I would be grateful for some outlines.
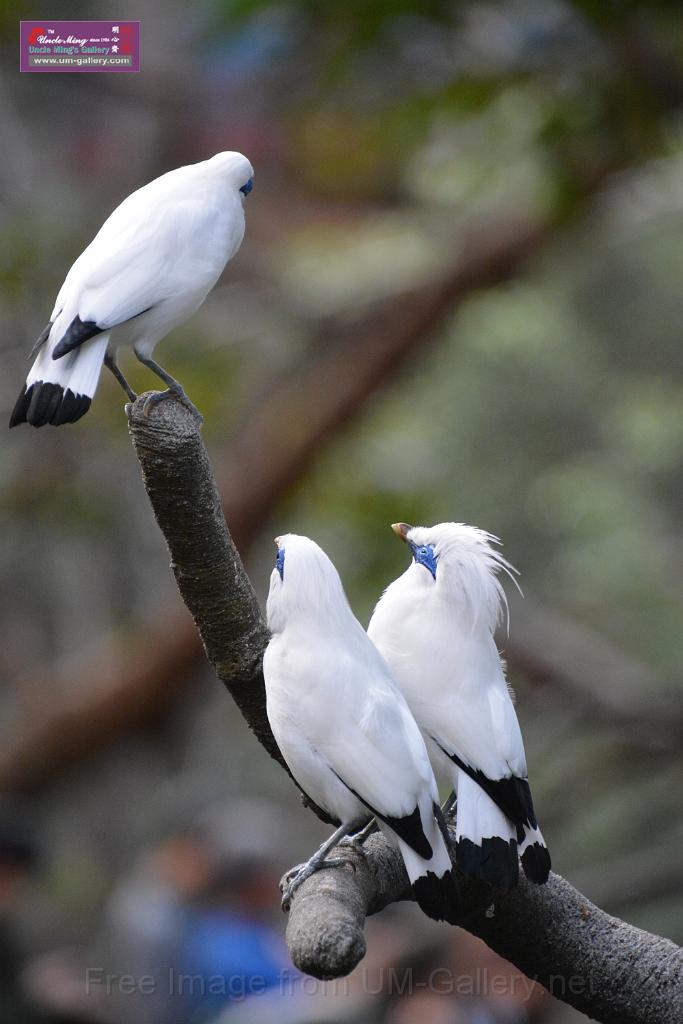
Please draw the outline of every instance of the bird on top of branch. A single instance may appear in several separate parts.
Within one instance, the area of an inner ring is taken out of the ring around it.
[[[277,538],[278,551],[267,603],[267,617],[272,636],[263,659],[268,719],[282,754],[298,786],[340,826],[307,863],[291,871],[284,889],[283,906],[287,907],[296,888],[317,869],[339,863],[339,858],[326,860],[327,853],[340,842],[359,843],[351,834],[374,818],[383,834],[400,850],[417,902],[431,918],[457,923],[461,898],[450,860],[434,777],[423,738],[385,662],[351,611],[337,570],[322,549],[307,537],[290,534]]]
[[[137,359],[163,380],[168,389],[148,397],[150,405],[169,396],[182,401],[201,419],[179,383],[150,357],[157,343],[196,311],[241,245],[245,228],[243,204],[253,185],[253,169],[248,159],[238,152],[222,152],[205,161],[171,170],[129,195],[111,214],[88,247],[71,267],[57,298],[53,313],[29,356],[36,356],[9,422],[10,428],[26,421],[36,427],[76,422],[89,410],[104,362],[133,401],[137,397],[116,364],[116,350],[122,346],[132,347]]]
[[[374,612],[367,632],[390,666],[425,739],[434,770],[457,791],[456,862],[465,874],[488,881],[496,888],[507,892],[518,883],[518,852],[527,878],[541,885],[548,879],[551,864],[547,848],[537,823],[529,783],[523,740],[513,702],[493,633],[507,604],[498,574],[502,569],[514,580],[513,568],[492,545],[496,538],[482,530],[459,523],[444,523],[428,528],[398,523],[391,528],[408,544],[413,560],[408,569],[386,589]]]

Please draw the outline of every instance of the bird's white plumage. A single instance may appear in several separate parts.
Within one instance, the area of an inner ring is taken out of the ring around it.
[[[48,346],[49,342],[41,349],[28,374],[26,381],[27,388],[36,382],[43,381],[58,384],[65,389],[69,388],[74,394],[94,396],[109,342],[110,334],[102,334],[86,342],[79,348],[67,354],[59,360],[52,360]]]
[[[143,356],[149,356],[159,341],[196,311],[240,246],[244,233],[244,198],[240,190],[254,174],[250,162],[240,153],[225,152],[199,163],[172,170],[132,193],[116,208],[69,271],[54,305],[51,330],[27,377],[27,388],[39,381],[56,383],[79,394],[93,396],[105,352],[129,345]],[[60,358],[52,359],[53,352],[77,315],[83,323],[92,322],[107,331]]]
[[[513,774],[527,775],[524,745],[492,630],[499,619],[501,606],[500,583],[487,569],[483,573],[470,548],[465,558],[452,544],[436,543],[438,566],[436,581],[425,568],[415,562],[387,588],[374,611],[367,633],[386,659],[422,730],[440,741],[444,748],[496,780]],[[450,775],[453,763],[442,757],[437,758],[442,770]],[[418,546],[426,541],[419,527],[410,536]]]
[[[486,793],[454,761],[453,756],[489,780],[527,779],[527,767],[522,735],[493,632],[506,608],[504,593],[496,574],[501,568],[510,573],[511,567],[491,545],[495,538],[481,530],[461,524],[446,523],[432,528],[413,527],[405,537],[416,551],[430,544],[436,559],[436,575],[415,559],[407,570],[386,589],[373,614],[367,633],[386,659],[424,735],[435,771],[458,791],[458,835],[470,838],[499,836],[507,841],[515,839],[516,829]]]
[[[401,849],[411,882],[429,870],[441,877],[452,865],[432,809],[438,793],[423,738],[384,661],[352,613],[336,570],[322,550],[310,539],[291,534],[278,539],[284,554],[283,578],[274,568],[267,605],[268,624],[273,634],[264,658],[268,718],[281,751],[299,785],[315,802],[348,827],[358,827],[374,813],[399,820],[418,809],[422,828],[434,852],[430,861],[418,855],[383,822],[379,826]]]

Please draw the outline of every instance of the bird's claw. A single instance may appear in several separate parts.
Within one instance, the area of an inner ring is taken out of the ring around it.
[[[281,906],[284,913],[289,911],[293,894],[305,880],[318,871],[323,869],[336,867],[349,863],[355,871],[355,865],[351,859],[344,857],[332,857],[324,860],[317,864],[304,863],[296,866],[286,872],[280,884],[282,893]]]
[[[148,417],[152,408],[159,403],[168,399],[173,398],[188,409],[195,418],[200,426],[203,424],[204,420],[203,416],[182,389],[169,388],[161,392],[153,392],[147,395],[144,402],[142,410],[143,416]]]
[[[344,836],[337,845],[343,847],[350,847],[360,854],[364,855],[364,844],[367,839],[378,830],[376,819],[372,818],[360,831]]]
[[[360,835],[349,835],[342,838],[337,845],[344,848],[351,849],[363,856],[365,856],[365,852],[363,844],[366,837],[368,836]],[[348,861],[346,862],[353,863],[352,861]]]
[[[293,869],[284,876],[284,884],[281,883],[282,894],[281,905],[283,912],[289,912],[292,897],[296,889],[310,874],[305,872],[306,865]]]
[[[353,861],[346,857],[336,857],[332,858],[328,858],[319,865],[319,869],[337,867],[346,864],[351,864],[353,867]]]
[[[307,865],[304,861],[288,870],[284,875],[282,880],[281,885],[284,883],[286,885],[290,883]]]
[[[280,886],[282,892],[281,907],[284,913],[289,910],[291,903],[291,898],[296,888],[308,877],[311,872],[305,870],[311,866],[306,863],[301,863],[288,870],[284,875],[281,881]]]
[[[282,891],[281,908],[284,913],[288,913],[290,909],[292,892],[289,886],[286,886]]]

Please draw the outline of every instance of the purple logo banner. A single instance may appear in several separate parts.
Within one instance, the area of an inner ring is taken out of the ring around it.
[[[20,72],[138,72],[140,68],[140,21],[103,21],[99,20],[79,21],[55,21],[48,18],[39,21],[20,21]]]

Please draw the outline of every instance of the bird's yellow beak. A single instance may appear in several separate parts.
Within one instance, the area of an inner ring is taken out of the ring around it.
[[[391,525],[391,528],[397,536],[401,538],[404,542],[407,541],[407,537],[408,533],[412,528],[409,524],[401,523],[395,523]]]

